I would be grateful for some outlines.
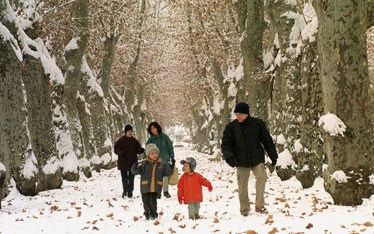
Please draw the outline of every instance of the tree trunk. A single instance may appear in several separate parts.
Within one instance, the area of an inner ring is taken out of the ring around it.
[[[105,38],[104,45],[104,55],[103,59],[102,66],[101,84],[103,90],[105,98],[106,96],[109,100],[110,83],[110,75],[115,56],[116,48],[119,37],[112,34],[110,37]]]
[[[91,118],[95,140],[98,158],[91,158],[91,163],[95,164],[95,168],[98,170],[100,168],[109,169],[112,164],[112,143],[110,135],[109,125],[109,121],[106,114],[104,95],[101,86],[97,82],[96,76],[92,72],[89,66],[85,57],[83,57],[82,68],[82,72],[85,74],[83,83],[87,85],[88,91],[88,95],[86,99],[91,108],[90,111],[92,113]]]
[[[30,132],[32,147],[38,162],[38,191],[42,191],[52,189],[61,188],[62,182],[62,172],[60,166],[60,160],[57,152],[55,135],[52,118],[52,102],[51,95],[52,88],[51,84],[52,82],[49,77],[44,75],[44,71],[40,61],[30,56],[24,56],[24,61],[22,69],[22,75],[25,86],[27,99],[28,120],[28,124]]]
[[[251,109],[251,115],[256,116],[264,120],[267,120],[267,103],[269,99],[269,81],[263,75],[262,55],[263,53],[263,34],[265,29],[264,12],[264,2],[261,0],[239,0],[235,5],[237,10],[239,21],[239,29],[242,34],[241,43],[241,50],[243,58],[244,78],[238,82],[238,91],[237,102],[249,102]],[[243,8],[246,9],[244,12]]]
[[[82,80],[83,75],[81,71],[82,63],[82,58],[87,48],[89,37],[88,27],[89,5],[89,0],[79,0],[74,2],[74,5],[72,9],[73,20],[77,33],[77,37],[72,39],[72,40],[69,44],[75,41],[78,47],[71,48],[65,51],[65,56],[68,68],[65,75],[64,96],[64,103],[66,107],[66,113],[69,131],[71,136],[75,154],[82,163],[86,158],[84,146],[85,139],[81,138],[85,136],[82,132],[82,125],[80,117],[79,119],[77,97],[79,85]],[[90,166],[83,162],[83,166],[88,166],[88,168],[84,168],[85,172],[90,170]],[[77,178],[80,175],[70,175]]]
[[[0,50],[1,54],[0,59],[0,105],[1,109],[0,118],[0,134],[1,152],[2,150],[5,165],[8,169],[7,171],[15,181],[17,189],[24,195],[36,195],[38,191],[37,188],[37,181],[38,177],[37,162],[31,144],[30,134],[28,128],[25,90],[23,88],[21,69],[20,63],[10,45],[6,42],[0,41]]]
[[[322,137],[318,125],[318,120],[323,111],[322,94],[322,89],[319,77],[319,60],[317,54],[317,42],[314,38],[318,35],[313,35],[313,39],[309,38],[303,41],[304,44],[300,71],[301,71],[302,103],[301,102],[302,112],[302,119],[300,127],[300,131],[301,137],[299,142],[295,142],[294,152],[297,164],[299,169],[296,173],[296,177],[301,183],[304,189],[313,186],[315,178],[322,175],[322,163],[324,163],[323,146]],[[310,18],[312,19],[307,19],[307,23],[309,24],[316,19]]]
[[[335,203],[345,205],[354,205],[361,204],[363,198],[367,198],[374,193],[374,187],[369,178],[374,169],[373,165],[374,157],[373,134],[369,117],[369,85],[366,44],[367,1],[353,0],[337,0],[325,1],[317,0],[313,2],[317,12],[319,25],[318,40],[318,48],[320,59],[320,78],[322,83],[324,112],[334,114],[347,126],[340,128],[340,134],[324,133],[324,144],[328,161],[328,168],[324,171],[325,185],[326,190],[331,194]],[[325,127],[322,117],[319,125]],[[339,180],[339,176],[346,174],[345,178]]]

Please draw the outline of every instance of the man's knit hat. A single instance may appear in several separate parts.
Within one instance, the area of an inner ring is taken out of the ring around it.
[[[128,125],[125,126],[125,133],[130,130],[133,130],[133,127],[132,126],[128,124]]]
[[[250,114],[249,113],[249,105],[247,103],[243,102],[240,102],[236,104],[234,111],[234,113]]]
[[[149,156],[151,152],[155,150],[158,154],[159,153],[159,149],[158,148],[155,144],[151,143],[152,144],[147,144],[145,147],[145,153],[147,157]]]

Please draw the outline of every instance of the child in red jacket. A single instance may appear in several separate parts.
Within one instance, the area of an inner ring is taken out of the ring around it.
[[[194,171],[196,167],[196,160],[191,157],[187,157],[186,159],[181,161],[183,168],[184,173],[179,180],[178,185],[178,200],[180,204],[188,204],[189,218],[192,219],[199,219],[199,214],[200,204],[203,200],[202,191],[202,186],[208,187],[209,193],[213,189],[210,181],[205,178],[200,174]]]

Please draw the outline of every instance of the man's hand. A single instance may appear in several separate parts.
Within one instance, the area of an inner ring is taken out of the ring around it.
[[[271,164],[268,166],[268,168],[271,174],[274,172],[275,168],[275,166]]]
[[[213,189],[212,185],[211,184],[208,188],[208,190],[210,193]]]
[[[183,198],[182,197],[178,197],[178,200],[179,204],[183,204]]]
[[[229,164],[229,166],[233,167],[237,166],[237,162],[235,158],[233,157],[228,158],[226,160],[227,164]]]
[[[277,159],[273,159],[271,164],[268,166],[270,173],[273,173],[274,172],[277,161]]]

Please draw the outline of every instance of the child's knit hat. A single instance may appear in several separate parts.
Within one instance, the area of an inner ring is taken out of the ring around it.
[[[148,157],[153,150],[154,150],[158,153],[159,153],[159,149],[158,148],[155,144],[151,143],[152,144],[147,144],[145,147],[145,153],[147,157]]]
[[[184,163],[188,163],[189,164],[192,171],[194,171],[196,168],[196,164],[197,166],[196,160],[192,157],[188,157],[184,160],[182,160],[179,162],[183,165]]]

